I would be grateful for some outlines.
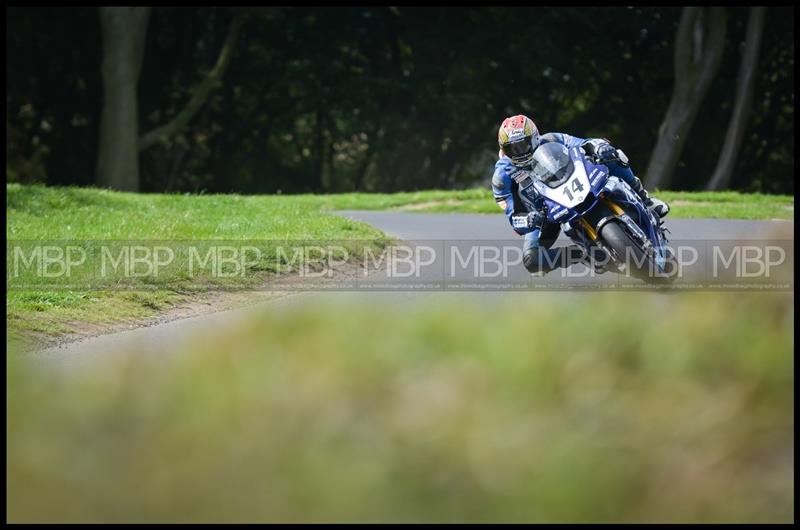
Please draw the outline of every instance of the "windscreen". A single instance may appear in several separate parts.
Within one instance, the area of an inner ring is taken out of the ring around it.
[[[567,148],[561,144],[551,142],[539,146],[534,152],[532,164],[532,173],[533,177],[540,180],[550,187],[553,188],[557,187],[565,182],[573,172],[574,167],[569,155]]]

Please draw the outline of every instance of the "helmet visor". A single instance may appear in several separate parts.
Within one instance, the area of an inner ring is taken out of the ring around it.
[[[532,151],[532,143],[530,137],[527,137],[512,143],[503,144],[502,148],[503,152],[510,158],[515,159],[523,158],[531,155]]]

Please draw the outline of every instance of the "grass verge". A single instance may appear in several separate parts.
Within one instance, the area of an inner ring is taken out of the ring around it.
[[[653,194],[671,204],[670,216],[678,218],[708,218],[760,220],[781,219],[794,219],[794,197],[787,195],[770,195],[754,193],[724,192],[684,192],[662,191]],[[329,208],[342,209],[391,210],[431,212],[488,213],[495,214],[500,211],[494,202],[491,191],[487,189],[471,189],[456,191],[443,191],[439,190],[388,194],[368,194],[360,193],[320,196],[320,200]]]

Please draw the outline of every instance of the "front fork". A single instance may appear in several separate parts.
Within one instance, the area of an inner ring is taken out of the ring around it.
[[[598,234],[600,229],[610,218],[623,216],[625,213],[623,209],[613,201],[603,194],[601,194],[599,198],[612,215],[603,217],[597,221],[595,226],[584,217],[580,217],[578,220],[578,224],[582,229],[582,234],[589,244],[601,244]]]
[[[653,258],[657,265],[663,269],[671,250],[667,246],[667,240],[662,221],[649,211],[645,209],[645,214],[650,216],[647,223],[652,234],[651,238],[645,231],[648,227],[640,227],[623,209],[604,193],[600,196],[608,208],[613,212],[615,217],[622,221],[627,229],[642,245],[644,251]],[[611,216],[600,220],[594,232],[599,232],[603,225],[607,222],[611,220]],[[642,216],[641,211],[638,216]]]
[[[600,224],[596,230],[583,216],[579,220],[580,225],[584,230],[585,234],[591,242],[596,243],[598,242],[598,233],[600,226]],[[613,215],[618,217],[625,214],[624,210],[618,205],[602,193],[600,199],[613,214]]]
[[[583,239],[585,244],[589,248],[595,246],[603,250],[609,255],[613,255],[613,252],[602,241],[599,237],[600,228],[613,219],[617,219],[621,221],[629,232],[638,240],[642,242],[644,249],[647,253],[656,252],[650,239],[625,211],[622,207],[604,193],[598,197],[607,210],[608,215],[606,215],[596,221],[595,225],[584,217],[580,217],[576,227],[580,227],[579,233]]]

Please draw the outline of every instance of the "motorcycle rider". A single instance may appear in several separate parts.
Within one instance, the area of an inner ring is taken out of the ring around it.
[[[610,174],[618,177],[627,183],[641,198],[646,206],[660,218],[668,213],[669,207],[666,203],[649,195],[638,178],[633,174],[623,150],[614,148],[607,139],[583,139],[563,133],[548,133],[540,135],[536,124],[524,114],[505,118],[498,131],[499,154],[492,180],[492,187],[495,200],[504,211],[516,233],[525,237],[523,252],[523,264],[529,272],[546,272],[580,262],[595,267],[595,272],[605,272],[602,266],[603,260],[591,260],[583,248],[574,244],[566,247],[550,248],[556,240],[560,232],[560,223],[550,223],[543,212],[544,199],[531,188],[521,191],[514,178],[521,172],[531,169],[534,151],[539,145],[549,142],[562,143],[567,149],[579,146],[599,163],[607,166]]]

